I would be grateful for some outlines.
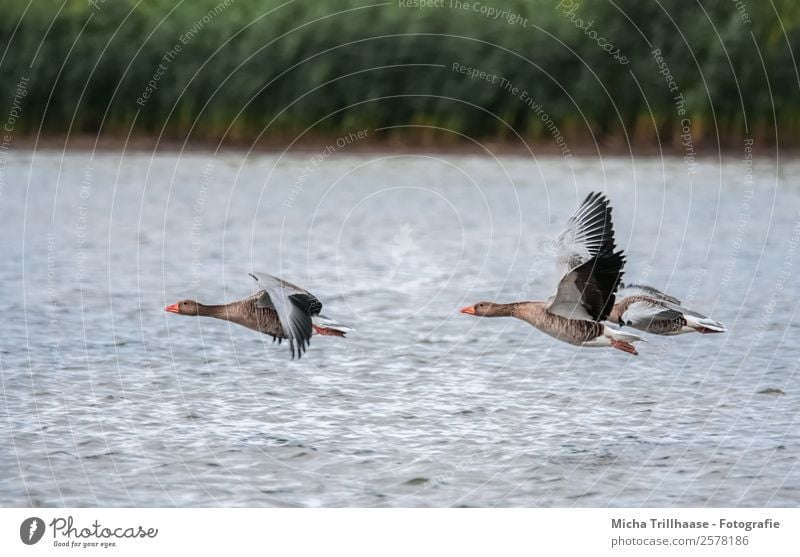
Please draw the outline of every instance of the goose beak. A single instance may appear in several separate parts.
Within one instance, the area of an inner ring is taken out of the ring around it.
[[[176,303],[165,307],[165,312],[179,313],[179,307],[178,303]]]
[[[460,313],[466,314],[473,315],[475,314],[475,310],[473,306],[470,306],[460,309]]]

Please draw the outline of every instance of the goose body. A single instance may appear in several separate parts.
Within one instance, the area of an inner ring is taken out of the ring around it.
[[[481,302],[461,309],[462,313],[483,317],[511,316],[524,321],[556,339],[573,345],[587,347],[612,347],[631,354],[638,354],[632,343],[642,340],[638,336],[619,331],[603,324],[614,307],[615,294],[620,282],[625,259],[622,251],[616,251],[610,205],[603,194],[593,193],[587,197],[568,221],[556,244],[559,281],[554,295],[547,301],[519,302],[508,304]]]
[[[658,335],[675,335],[696,332],[703,334],[727,332],[726,326],[699,313],[681,306],[681,301],[650,286],[638,285],[628,285],[619,292],[622,298],[614,307],[609,316],[608,320],[613,323]]]
[[[223,305],[206,305],[193,300],[183,300],[164,308],[167,312],[189,315],[206,316],[228,321],[271,336],[280,343],[285,339],[289,341],[292,358],[296,355],[299,359],[310,344],[311,336],[315,334],[344,337],[352,329],[320,314],[323,305],[315,296],[303,289],[276,277],[262,273],[249,275],[255,279],[261,290],[255,294],[243,299]]]
[[[598,322],[568,318],[549,312],[547,302],[523,302],[515,304],[511,315],[532,325],[544,333],[556,339],[576,346],[593,347],[613,347],[633,354],[637,353],[630,343],[640,340],[638,336],[626,334]]]

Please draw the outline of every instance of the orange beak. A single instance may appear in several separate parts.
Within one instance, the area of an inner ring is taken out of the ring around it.
[[[460,313],[472,315],[475,315],[475,311],[474,306],[469,306],[461,309],[460,308]]]
[[[179,305],[180,304],[176,303],[165,307],[165,312],[179,313]]]

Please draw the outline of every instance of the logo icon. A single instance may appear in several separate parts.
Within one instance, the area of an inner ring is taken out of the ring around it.
[[[420,249],[414,236],[414,231],[409,223],[404,223],[401,227],[399,233],[394,235],[392,239],[391,254],[391,259],[394,264],[394,268],[389,278],[394,279],[400,269],[404,259],[415,251]]]
[[[20,537],[23,543],[27,545],[33,545],[40,541],[44,534],[45,530],[45,523],[41,518],[35,517],[30,517],[23,521],[20,527]]]

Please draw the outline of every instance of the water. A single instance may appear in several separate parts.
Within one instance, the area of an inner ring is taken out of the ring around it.
[[[756,163],[750,186],[741,160],[703,160],[692,177],[682,160],[547,158],[387,155],[349,155],[341,149],[313,165],[310,154],[278,155],[15,152],[9,157],[0,187],[2,309],[0,439],[0,504],[72,506],[794,506],[800,501],[798,348],[800,284],[797,280],[800,192],[795,181],[800,162]],[[628,252],[627,278],[661,287],[730,327],[729,334],[650,339],[635,358],[610,349],[579,349],[555,341],[516,319],[481,320],[458,314],[457,308],[481,300],[543,299],[551,293],[553,278],[547,245],[589,189],[606,190],[612,200],[619,244]],[[166,314],[163,306],[189,296],[211,304],[234,300],[253,292],[250,270],[270,272],[302,285],[321,297],[326,313],[358,329],[346,339],[315,337],[306,358],[290,362],[287,345],[226,322]]]

